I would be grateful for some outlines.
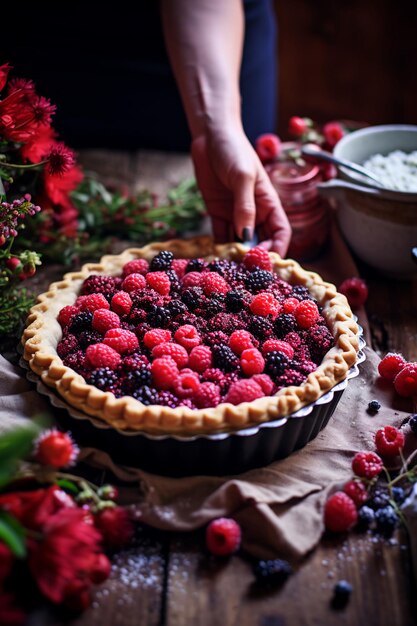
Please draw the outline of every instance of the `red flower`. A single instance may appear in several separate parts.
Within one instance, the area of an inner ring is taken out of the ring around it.
[[[75,157],[74,152],[61,142],[56,142],[52,147],[48,155],[47,154],[48,161],[47,170],[49,174],[62,176],[66,172],[75,164]]]
[[[0,91],[3,89],[7,81],[9,70],[10,72],[11,66],[7,63],[0,66]]]
[[[55,485],[45,489],[38,489],[34,491],[20,492],[5,494],[0,496],[0,508],[7,511],[22,523],[23,526],[35,530],[41,529],[48,519],[64,508],[72,508],[76,506],[72,498],[58,487]]]
[[[68,433],[62,433],[55,428],[44,432],[38,437],[35,446],[34,456],[36,461],[44,465],[48,465],[57,468],[64,467],[72,464],[78,456],[79,449]]]
[[[46,98],[42,96],[34,96],[31,103],[34,117],[36,121],[39,126],[49,126],[52,121],[52,116],[56,110],[56,105],[52,105],[50,101]]]
[[[24,612],[19,608],[15,604],[15,599],[13,595],[8,593],[0,593],[0,623],[4,626],[18,626],[24,623],[26,616]]]
[[[37,129],[36,133],[32,136],[28,142],[22,145],[20,151],[23,159],[33,163],[37,163],[43,160],[50,151],[54,143],[56,134],[52,127],[42,126]]]
[[[8,94],[14,93],[16,91],[24,91],[35,92],[35,86],[33,81],[21,78],[12,78],[8,83]]]
[[[44,538],[38,542],[32,541],[29,550],[29,566],[33,576],[41,592],[52,601],[56,603],[62,602],[66,596],[67,590],[75,580],[87,578],[96,561],[96,556],[99,552],[100,534],[93,526],[84,522],[84,511],[76,508],[61,510],[47,521],[43,528]]]
[[[19,142],[24,142],[30,139],[35,133],[39,125],[35,112],[33,104],[33,93],[28,91],[20,90],[12,93],[0,102],[0,135],[9,140]]]
[[[66,208],[74,208],[69,197],[69,193],[75,189],[83,179],[83,174],[80,168],[75,165],[67,170],[63,175],[51,174],[45,169],[44,172],[44,180],[45,192],[50,201],[54,204],[60,205]]]
[[[0,588],[3,583],[10,573],[14,560],[14,556],[8,546],[0,541]]]
[[[95,524],[102,534],[104,543],[108,547],[114,549],[124,547],[130,543],[134,533],[134,527],[133,522],[127,510],[120,507],[109,507],[98,513],[95,518]]]

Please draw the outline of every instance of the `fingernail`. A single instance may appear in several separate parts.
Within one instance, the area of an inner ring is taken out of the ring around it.
[[[243,242],[246,243],[250,242],[252,240],[253,236],[250,228],[248,227],[244,227],[242,233]]]

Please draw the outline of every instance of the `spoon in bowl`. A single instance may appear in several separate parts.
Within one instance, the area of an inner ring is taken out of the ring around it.
[[[305,156],[325,161],[340,167],[341,166],[346,168],[370,179],[373,183],[379,187],[385,187],[378,178],[378,177],[360,165],[347,160],[335,157],[332,153],[322,150],[317,146],[313,144],[306,144],[301,147],[301,153]]]

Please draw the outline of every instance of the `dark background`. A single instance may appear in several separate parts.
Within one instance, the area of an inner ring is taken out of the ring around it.
[[[164,64],[165,54],[160,44],[162,34],[150,36],[149,32],[159,33],[156,12],[147,10],[156,2],[139,2],[134,10],[123,0],[107,7],[103,4],[75,2],[46,7],[33,3],[17,3],[2,10],[2,34],[0,38],[0,61],[10,61],[15,67],[13,75],[31,78],[36,82],[38,92],[50,98],[58,107],[55,124],[63,139],[75,147],[154,148],[174,149],[169,137],[169,120],[174,114],[178,133],[186,134],[186,124],[178,97],[168,103],[159,87],[161,80],[174,82]],[[309,116],[320,122],[335,119],[351,119],[372,124],[387,123],[417,123],[417,2],[384,0],[274,0],[279,30],[278,58],[279,64],[278,132],[284,139],[290,115]],[[139,137],[134,127],[139,114],[144,122]],[[152,121],[156,116],[161,122],[157,129]]]

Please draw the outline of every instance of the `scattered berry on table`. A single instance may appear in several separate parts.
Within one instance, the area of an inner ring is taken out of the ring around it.
[[[228,556],[238,551],[241,543],[241,530],[239,524],[233,519],[224,517],[216,519],[209,523],[206,529],[206,546],[210,553],[217,556]]]
[[[375,442],[378,453],[385,457],[391,458],[398,455],[404,446],[405,440],[404,433],[393,426],[388,425],[376,431],[375,438]]]
[[[381,473],[383,465],[382,459],[374,452],[358,452],[354,457],[352,461],[352,467],[354,474],[360,477],[369,479],[373,478],[377,476]]]
[[[384,378],[388,380],[393,381],[399,372],[404,368],[407,363],[403,356],[397,353],[388,353],[380,362],[378,365],[378,371],[380,375]]]
[[[382,535],[386,537],[390,537],[399,523],[399,518],[397,514],[392,507],[388,505],[388,506],[382,508],[377,510],[375,514],[376,530]]]
[[[410,397],[417,394],[417,363],[409,363],[404,366],[396,376],[394,380],[394,387],[398,394],[404,397]]]
[[[417,414],[414,414],[410,416],[408,423],[413,434],[417,436]]]
[[[353,588],[351,584],[345,580],[339,580],[334,587],[333,592],[332,604],[333,608],[344,608],[348,603],[353,590]]]
[[[355,502],[345,493],[339,491],[330,496],[325,505],[324,512],[324,522],[327,529],[333,532],[339,533],[348,531],[356,524],[358,516]]]
[[[368,288],[365,282],[361,279],[356,277],[352,277],[345,280],[340,284],[339,288],[339,292],[346,296],[349,304],[354,310],[360,307],[366,302],[368,295]]]
[[[330,122],[326,123],[323,127],[323,131],[324,137],[326,142],[330,148],[334,148],[335,146],[345,134],[345,130],[340,123],[335,121],[336,122]]]
[[[380,410],[381,406],[381,405],[378,400],[373,400],[368,403],[367,411],[372,415],[375,414]]]
[[[343,490],[355,503],[358,507],[367,501],[368,497],[368,491],[364,483],[360,481],[356,480],[350,480],[344,485]]]
[[[279,586],[285,583],[288,578],[293,572],[293,571],[290,565],[286,560],[277,559],[269,560],[261,560],[254,565],[253,572],[258,583],[267,586]]]
[[[364,505],[358,509],[358,519],[356,527],[358,531],[363,531],[367,530],[373,526],[375,522],[375,511],[370,506]]]
[[[165,271],[170,269],[174,256],[171,251],[161,251],[153,257],[149,266],[150,273],[151,272]]]
[[[375,511],[388,505],[389,504],[390,496],[388,489],[378,486],[377,486],[372,489],[369,498],[366,504]]]

